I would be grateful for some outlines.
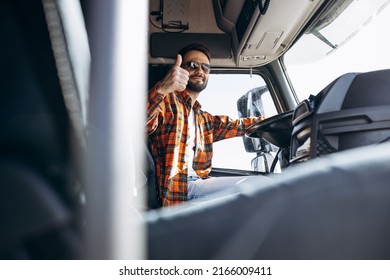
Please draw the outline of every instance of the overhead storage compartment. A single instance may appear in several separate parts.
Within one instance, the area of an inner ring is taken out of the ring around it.
[[[237,65],[242,66],[258,66],[269,62],[280,56],[293,41],[300,31],[302,27],[321,5],[325,1],[321,0],[291,0],[287,1],[279,0],[213,0],[215,14],[217,23],[220,29],[231,35],[233,52]]]

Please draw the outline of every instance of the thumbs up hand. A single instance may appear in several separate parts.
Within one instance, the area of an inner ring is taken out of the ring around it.
[[[180,67],[180,66],[182,62],[182,58],[180,54],[178,54],[177,57],[175,64],[172,67],[168,72],[164,78],[157,84],[156,88],[159,93],[167,94],[168,93],[176,91],[182,91],[185,89],[188,82],[189,76],[189,72],[184,69]]]

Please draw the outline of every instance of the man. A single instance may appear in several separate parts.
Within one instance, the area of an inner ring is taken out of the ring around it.
[[[225,179],[218,178],[210,179],[208,175],[212,169],[213,142],[225,139],[244,135],[246,130],[253,124],[264,119],[263,115],[257,118],[246,118],[233,120],[226,116],[214,116],[202,110],[197,98],[202,90],[206,88],[209,76],[211,54],[205,46],[198,44],[192,44],[180,50],[175,63],[166,76],[153,87],[149,92],[147,107],[147,120],[148,144],[156,164],[156,172],[159,191],[163,206],[167,206],[177,204],[193,198],[205,196],[235,183],[220,183]]]

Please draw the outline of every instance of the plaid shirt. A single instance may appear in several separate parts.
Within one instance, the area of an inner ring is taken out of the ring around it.
[[[158,93],[154,87],[149,93],[147,108],[147,122],[146,126],[148,135],[148,144],[155,161],[156,169],[156,175],[163,206],[167,206],[179,203],[187,200],[187,187],[188,165],[186,161],[186,147],[189,130],[188,123],[188,118],[191,108],[191,98],[187,91],[171,93],[165,95]],[[212,168],[213,143],[220,140],[244,135],[247,128],[253,124],[264,119],[263,116],[256,118],[245,118],[233,120],[226,116],[214,116],[201,110],[201,105],[196,101],[193,107],[194,111],[197,132],[196,137],[196,143],[193,168],[199,177],[203,178],[207,178]]]

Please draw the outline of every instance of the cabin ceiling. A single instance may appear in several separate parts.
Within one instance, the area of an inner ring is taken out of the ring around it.
[[[271,0],[268,7],[264,7],[261,11],[258,1],[254,0],[150,0],[149,23],[149,64],[168,64],[172,63],[179,49],[189,43],[198,42],[206,45],[212,53],[212,65],[223,67],[246,67],[263,65],[276,59],[288,49],[310,19],[320,7],[324,0]]]

